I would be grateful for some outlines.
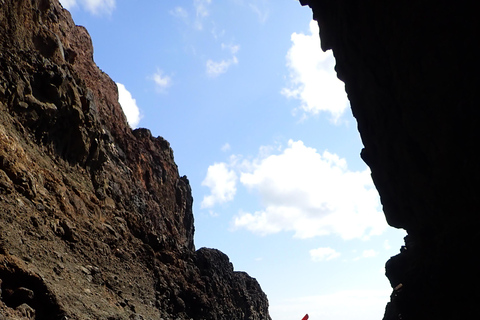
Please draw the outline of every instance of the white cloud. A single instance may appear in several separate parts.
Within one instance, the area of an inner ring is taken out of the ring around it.
[[[215,77],[226,72],[230,66],[234,63],[236,63],[234,61],[229,59],[229,60],[214,61],[210,59],[206,61],[206,71],[209,76]]]
[[[391,290],[347,290],[329,294],[289,299],[285,299],[271,304],[269,309],[272,318],[278,320],[302,319],[300,318],[308,312],[310,319],[330,319],[334,320],[347,319],[365,320],[376,319],[382,319],[385,309],[385,305],[390,299]]]
[[[164,74],[162,70],[157,70],[157,72],[153,75],[151,79],[155,82],[157,91],[160,92],[165,92],[166,89],[171,86],[172,82],[172,80],[170,76]]]
[[[214,61],[210,59],[206,61],[206,72],[208,76],[215,77],[228,71],[229,67],[233,65],[238,64],[238,60],[236,55],[240,48],[240,45],[227,45],[223,43],[221,44],[222,50],[227,50],[231,54],[231,58],[218,61]]]
[[[374,249],[366,249],[368,250],[363,250],[360,255],[357,255],[354,259],[353,257],[352,261],[356,261],[367,258],[374,258],[379,256],[380,252]],[[383,248],[388,251],[392,248],[388,240],[385,240],[383,244]],[[384,267],[381,268],[382,272],[383,273],[385,272]],[[356,249],[353,253],[357,254],[357,253]],[[393,255],[393,254],[394,253],[390,254]]]
[[[217,204],[224,203],[233,200],[236,192],[236,187],[237,177],[236,173],[232,170],[228,168],[226,163],[216,163],[208,167],[206,178],[202,182],[202,186],[210,187],[210,195],[204,197],[201,204],[201,208],[210,208]]]
[[[242,184],[252,191],[259,194],[262,202],[263,209],[250,213],[241,211],[234,219],[234,225],[238,228],[244,228],[260,235],[265,235],[285,231],[293,231],[296,238],[310,238],[324,235],[335,234],[340,236],[344,239],[366,239],[370,236],[380,234],[388,227],[380,208],[378,194],[373,185],[368,168],[360,172],[349,171],[345,160],[327,151],[320,153],[316,150],[305,146],[302,141],[295,141],[290,140],[288,146],[282,153],[269,155],[262,159],[255,159],[248,164],[242,163],[242,168],[252,168],[249,172],[240,172],[240,180]]]
[[[300,33],[293,33],[291,37],[292,45],[287,54],[287,64],[290,74],[290,83],[288,87],[282,89],[281,93],[286,97],[300,100],[301,104],[299,108],[293,111],[302,111],[304,117],[322,112],[329,112],[333,121],[336,123],[348,105],[348,100],[344,88],[344,84],[337,78],[334,69],[335,61],[331,51],[323,52],[320,46],[319,29],[317,23],[313,19],[310,23],[310,30],[311,34],[307,35]]]
[[[329,261],[338,258],[341,254],[335,250],[329,247],[325,247],[327,248],[321,248],[313,249],[309,251],[311,259],[314,261]]]
[[[132,96],[130,92],[126,89],[124,85],[120,83],[116,83],[118,88],[118,99],[121,106],[127,118],[128,123],[132,128],[136,128],[141,118],[139,109],[136,103],[136,101]]]
[[[71,10],[77,6],[81,6],[83,9],[88,11],[93,14],[98,15],[103,13],[110,14],[115,8],[116,4],[115,0],[60,0],[63,7],[69,10]]]

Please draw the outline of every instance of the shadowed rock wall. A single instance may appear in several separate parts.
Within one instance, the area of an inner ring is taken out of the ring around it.
[[[480,111],[478,99],[479,77],[479,62],[477,45],[479,37],[479,19],[473,3],[465,1],[425,0],[418,1],[348,0],[299,0],[304,5],[309,5],[320,27],[322,50],[332,49],[336,59],[336,70],[339,78],[345,82],[346,88],[364,145],[361,156],[371,169],[374,182],[380,194],[386,218],[390,225],[407,230],[406,246],[386,264],[387,274],[393,288],[397,287],[386,310],[385,319],[447,319],[478,318],[479,280],[477,258],[479,251],[480,232],[477,225],[480,199],[480,154],[477,150],[480,144]]]
[[[168,142],[160,137],[154,138],[148,129],[131,130],[119,104],[116,84],[93,63],[93,48],[87,30],[75,25],[69,13],[55,0],[0,0],[0,319],[269,319],[267,298],[256,281],[243,272],[235,272],[227,256],[216,250],[203,248],[195,252],[191,189],[187,177],[180,177]]]

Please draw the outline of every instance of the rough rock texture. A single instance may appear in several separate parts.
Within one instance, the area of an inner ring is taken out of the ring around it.
[[[0,319],[269,319],[267,298],[256,281],[243,272],[234,272],[228,257],[216,250],[203,248],[195,252],[193,240],[194,232],[191,191],[187,178],[179,176],[169,143],[160,137],[154,138],[147,129],[130,130],[120,106],[115,83],[94,64],[92,43],[86,29],[74,25],[69,13],[55,0],[0,0]]]
[[[399,254],[387,262],[387,276],[395,289],[385,314],[385,319],[477,319],[480,315],[478,304],[480,300],[478,262],[480,235],[478,224],[480,193],[480,153],[477,149],[480,141],[479,74],[478,44],[480,33],[478,14],[472,2],[436,0],[402,1],[368,0],[300,0],[301,4],[310,6],[319,25],[323,50],[333,49],[338,77],[344,82],[365,148],[361,155],[371,169],[374,182],[380,194],[386,218],[390,225],[407,230],[406,244]]]

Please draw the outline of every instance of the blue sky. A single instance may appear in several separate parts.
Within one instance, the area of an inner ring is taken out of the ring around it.
[[[362,146],[342,83],[335,77],[333,54],[321,52],[317,26],[311,19],[311,11],[294,0],[188,0],[182,1],[60,0],[70,10],[76,23],[87,27],[94,43],[96,64],[118,84],[121,104],[132,127],[147,127],[156,136],[162,136],[170,142],[181,174],[189,178],[193,191],[197,249],[203,246],[218,248],[227,254],[237,270],[246,271],[257,279],[269,298],[271,315],[274,320],[301,319],[307,312],[311,319],[381,319],[391,290],[387,279],[383,276],[385,260],[399,251],[405,233],[387,226],[368,169],[359,156]]]

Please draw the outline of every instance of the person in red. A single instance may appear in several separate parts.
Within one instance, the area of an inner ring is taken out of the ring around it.
[[[307,314],[301,319],[304,320],[308,320],[309,318],[308,314]]]

